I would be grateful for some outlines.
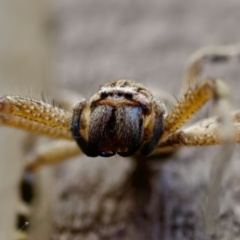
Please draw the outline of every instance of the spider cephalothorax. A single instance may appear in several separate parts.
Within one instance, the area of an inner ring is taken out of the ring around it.
[[[140,149],[142,154],[149,155],[154,149],[163,133],[163,116],[166,111],[164,104],[153,97],[153,96],[143,85],[132,80],[119,80],[103,85],[100,89],[88,102],[84,100],[75,107],[73,116],[71,129],[73,136],[84,153],[89,156],[94,157],[98,156],[109,157],[117,153],[122,156],[130,156]]]

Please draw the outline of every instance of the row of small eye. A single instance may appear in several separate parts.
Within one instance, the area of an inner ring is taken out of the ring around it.
[[[124,96],[129,99],[132,99],[132,93],[130,92],[125,92],[125,93],[122,91],[118,91],[117,94],[117,96],[122,97],[120,96]],[[105,98],[109,96],[114,96],[114,93],[113,92],[109,92],[103,91],[105,92],[101,92],[101,98]]]

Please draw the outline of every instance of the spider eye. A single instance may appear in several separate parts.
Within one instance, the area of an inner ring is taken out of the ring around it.
[[[120,97],[124,95],[124,92],[122,91],[118,91],[117,95]]]
[[[102,99],[108,97],[109,93],[108,95],[108,92],[104,91],[105,92],[101,92],[101,97]]]
[[[127,99],[132,99],[133,96],[131,92],[127,92],[126,91],[125,96]]]

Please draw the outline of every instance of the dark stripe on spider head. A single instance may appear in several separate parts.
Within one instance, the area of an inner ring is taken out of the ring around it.
[[[138,92],[142,91],[146,91],[146,89],[142,87],[138,87],[136,91]]]
[[[118,82],[113,82],[109,85],[112,87],[115,87],[117,83]]]
[[[122,85],[119,87],[125,87],[130,86],[130,85],[128,81],[124,81]]]

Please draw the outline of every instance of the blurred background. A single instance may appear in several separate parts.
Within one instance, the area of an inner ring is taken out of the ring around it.
[[[186,61],[191,54],[198,49],[206,45],[238,43],[240,38],[239,24],[240,20],[240,2],[236,0],[221,1],[217,0],[208,1],[204,0],[193,1],[187,0],[114,1],[108,0],[103,1],[83,0],[43,0],[39,1],[23,0],[0,0],[0,95],[17,94],[23,96],[39,97],[43,91],[51,100],[51,91],[63,88],[77,91],[86,98],[96,91],[101,84],[120,78],[128,78],[137,80],[149,87],[160,88],[177,97],[179,91]],[[26,138],[26,134],[16,129],[1,128],[0,139],[0,240],[13,239],[16,212],[18,208],[18,184],[24,164],[24,142]],[[171,216],[174,206],[179,204],[181,188],[189,187],[194,190],[198,186],[207,181],[211,160],[218,148],[210,148],[181,150],[177,159],[164,164],[162,180],[168,201],[166,217]],[[210,75],[224,78],[232,91],[234,106],[239,108],[240,104],[239,86],[240,72],[239,63],[235,62],[229,64],[222,64],[215,66],[207,66],[204,75]],[[238,174],[239,156],[239,147],[236,147],[229,171],[232,177]],[[47,239],[49,222],[42,215],[38,228],[44,225],[41,237],[32,239]],[[223,204],[223,211],[236,211],[236,216],[237,221],[240,214],[233,206],[233,201],[230,196],[231,201]],[[38,174],[46,176],[43,181],[47,182],[48,178],[52,179],[51,170],[44,169]],[[52,194],[48,192],[41,195],[43,202],[51,202]],[[183,208],[192,208],[187,196],[182,204]],[[239,193],[238,180],[233,180],[229,183],[233,184],[235,191]],[[199,118],[208,116],[208,111],[203,111]],[[47,205],[44,209],[49,213],[52,206]],[[177,214],[180,220],[185,210]],[[239,203],[239,198],[234,198],[235,204]]]

